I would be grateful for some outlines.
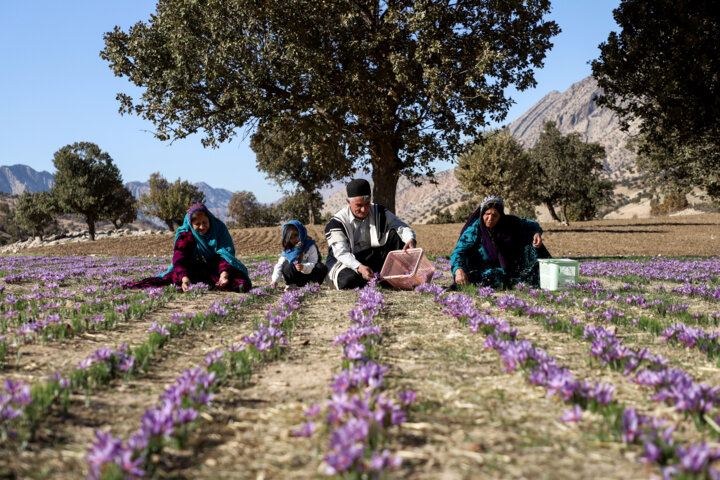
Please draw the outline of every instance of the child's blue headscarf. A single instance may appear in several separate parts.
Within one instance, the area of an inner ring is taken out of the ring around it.
[[[183,223],[176,231],[174,246],[177,241],[181,233],[191,231],[196,241],[196,255],[210,259],[217,255],[219,255],[233,267],[238,270],[244,273],[249,280],[250,277],[247,268],[235,256],[234,244],[227,228],[223,222],[212,215],[205,205],[198,203],[191,206],[188,210]],[[199,211],[203,212],[210,219],[210,228],[206,234],[201,234],[195,231],[191,225],[191,219],[192,215]],[[164,276],[173,271],[172,262],[167,271],[158,276]]]
[[[281,254],[284,257],[291,263],[296,260],[296,258],[308,250],[311,246],[315,245],[315,241],[311,238],[307,236],[307,232],[305,227],[299,220],[292,220],[283,225],[282,235],[284,238],[287,226],[293,226],[297,229],[299,236],[299,240],[294,248],[283,250]]]

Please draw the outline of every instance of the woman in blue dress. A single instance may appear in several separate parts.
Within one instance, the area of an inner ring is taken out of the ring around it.
[[[451,255],[451,265],[455,282],[459,285],[465,285],[469,283],[500,288],[511,288],[519,282],[535,286],[539,286],[539,277],[537,259],[550,256],[542,241],[542,230],[537,222],[504,213],[504,202],[499,196],[489,196],[484,198],[480,206],[470,217],[462,230],[456,246]]]

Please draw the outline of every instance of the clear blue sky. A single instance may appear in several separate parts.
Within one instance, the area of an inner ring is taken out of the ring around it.
[[[234,191],[251,190],[262,203],[276,200],[282,193],[255,168],[255,156],[241,136],[217,149],[202,148],[199,136],[170,144],[156,140],[152,135],[153,125],[137,117],[119,114],[116,93],[123,92],[136,96],[139,92],[124,78],[115,77],[98,53],[104,48],[103,34],[118,25],[125,30],[138,21],[147,21],[156,3],[150,0],[28,0],[2,3],[0,15],[0,165],[24,164],[53,173],[52,155],[63,146],[79,141],[93,142],[109,153],[120,169],[124,181],[146,181],[152,172],[159,171],[170,180],[180,178]],[[543,69],[536,72],[538,87],[530,91],[509,93],[516,102],[504,123],[511,122],[552,90],[564,91],[572,84],[590,74],[589,61],[598,56],[597,46],[617,27],[612,17],[612,10],[618,6],[620,0],[555,0],[550,17],[560,25],[562,32],[556,37]],[[448,163],[438,163],[438,171],[453,167]]]

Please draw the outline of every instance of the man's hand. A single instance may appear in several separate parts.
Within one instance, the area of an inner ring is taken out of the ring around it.
[[[468,279],[467,275],[462,268],[460,268],[455,271],[455,275],[454,276],[456,284],[460,285],[464,285],[468,284]]]
[[[219,281],[216,284],[217,287],[222,288],[228,284],[229,280],[229,273],[226,271],[222,271],[224,272],[221,272]]]
[[[361,264],[358,268],[358,274],[359,272],[364,280],[369,281],[373,279],[374,274],[372,270],[372,269],[367,266]]]
[[[181,287],[183,291],[183,292],[187,292],[190,288],[191,287],[191,283],[189,277],[186,276],[182,278],[182,283]]]
[[[403,250],[403,252],[405,252],[409,249],[414,248],[416,248],[416,241],[415,239],[411,239],[404,245]]]
[[[535,233],[533,237],[532,246],[535,248],[539,248],[542,244],[542,238],[540,233]]]

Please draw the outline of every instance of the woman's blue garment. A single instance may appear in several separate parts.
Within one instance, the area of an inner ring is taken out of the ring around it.
[[[458,268],[463,268],[471,282],[497,287],[502,285],[508,287],[520,281],[533,284],[538,284],[536,261],[537,253],[532,245],[532,239],[535,233],[543,233],[537,222],[520,218],[510,215],[503,215],[492,232],[484,226],[482,218],[478,218],[463,231],[451,256],[451,263],[453,275]]]
[[[299,256],[307,251],[311,246],[315,245],[315,241],[307,236],[307,232],[305,227],[299,220],[292,220],[283,225],[282,235],[284,238],[287,226],[293,226],[297,229],[299,236],[299,240],[294,248],[283,250],[280,254],[287,259],[289,263],[293,263]]]
[[[220,256],[234,268],[244,273],[247,278],[250,278],[247,268],[235,256],[234,244],[231,236],[225,224],[214,216],[210,211],[204,210],[207,214],[210,221],[210,227],[208,233],[204,234],[200,234],[193,229],[191,225],[190,215],[186,214],[183,224],[177,229],[174,242],[176,242],[181,233],[191,231],[196,241],[196,258],[201,259],[203,258],[210,259],[216,255]],[[158,276],[164,276],[173,271],[173,265],[171,264],[167,271]]]

